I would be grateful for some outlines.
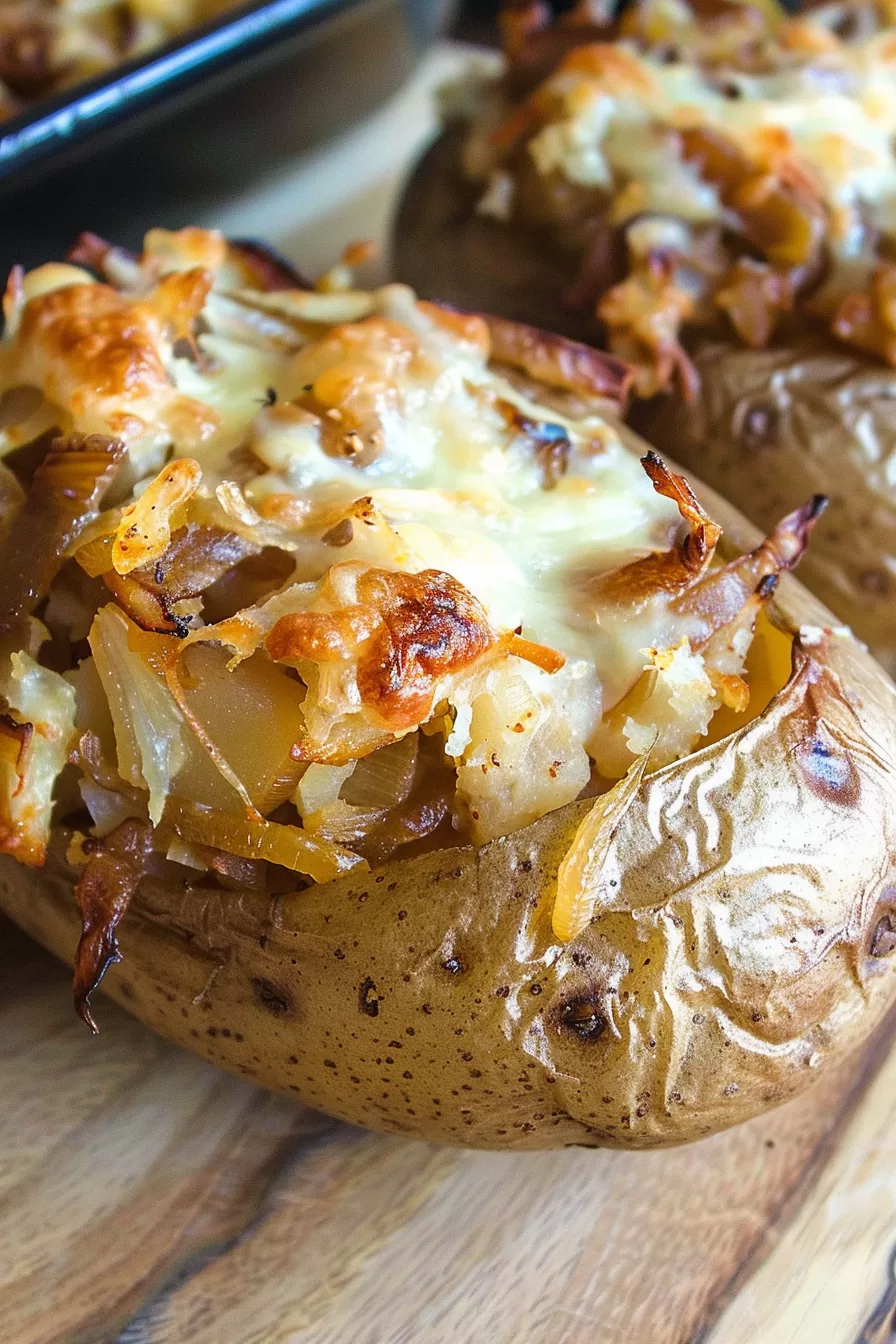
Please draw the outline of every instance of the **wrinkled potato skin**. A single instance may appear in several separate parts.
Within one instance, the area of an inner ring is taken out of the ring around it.
[[[559,862],[590,803],[574,803],[487,847],[445,850],[283,897],[144,883],[120,931],[124,958],[104,982],[112,997],[158,1031],[222,1066],[351,1122],[439,1142],[488,1148],[533,1149],[570,1144],[648,1148],[692,1140],[753,1116],[796,1093],[870,1034],[894,996],[896,964],[896,859],[896,690],[855,640],[833,636],[795,648],[796,675],[761,716],[729,737],[647,778],[613,840],[600,912],[579,938],[563,946],[553,938],[550,919]],[[41,872],[0,863],[0,907],[59,956],[71,961],[80,927],[68,870],[58,859]],[[774,601],[772,616],[785,630],[825,623],[827,613],[793,579],[784,579]],[[755,543],[757,533],[710,491],[700,493],[738,549]]]
[[[828,495],[830,505],[813,531],[812,543],[800,567],[801,580],[866,642],[891,675],[896,674],[896,373],[886,365],[833,344],[756,351],[714,342],[695,353],[702,386],[697,400],[690,405],[666,396],[634,411],[633,423],[662,449],[666,444],[683,465],[726,495],[764,530],[815,491]]]
[[[537,230],[477,215],[476,206],[484,187],[463,177],[459,154],[468,129],[463,125],[450,128],[429,148],[415,168],[401,202],[394,229],[393,261],[396,279],[409,284],[422,295],[466,309],[486,311],[585,341],[594,340],[595,322],[591,313],[566,308],[561,298],[576,278],[579,265],[576,253],[565,254]]]

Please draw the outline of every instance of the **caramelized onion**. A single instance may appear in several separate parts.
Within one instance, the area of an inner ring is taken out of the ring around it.
[[[765,348],[772,337],[778,316],[792,308],[793,294],[793,283],[790,275],[749,258],[741,258],[733,266],[714,295],[715,304],[725,311],[739,337],[754,348]]]
[[[318,883],[329,881],[353,869],[367,869],[367,864],[362,858],[339,845],[310,835],[299,827],[288,826],[258,818],[252,819],[172,798],[166,806],[163,823],[187,843],[204,845],[249,859],[260,859],[308,876]]]
[[[687,617],[692,647],[699,649],[718,631],[732,622],[756,594],[763,595],[763,582],[795,567],[805,551],[811,531],[827,504],[826,496],[816,495],[803,507],[786,516],[773,531],[754,551],[738,557],[720,569],[710,572],[701,580],[674,600],[671,609],[677,615]]]
[[[636,365],[635,386],[639,396],[648,396],[668,387],[677,379],[684,399],[689,402],[695,398],[699,389],[699,379],[693,364],[680,342],[679,333],[682,323],[694,315],[691,296],[675,283],[676,267],[674,256],[662,251],[652,251],[630,275],[607,291],[597,305],[596,314],[607,330],[611,348]]]
[[[227,243],[227,259],[230,266],[238,272],[245,287],[270,292],[294,289],[311,290],[314,286],[291,263],[263,244],[252,240],[230,239]]]
[[[706,570],[711,560],[722,529],[708,517],[697,500],[684,477],[670,471],[659,455],[650,450],[641,461],[657,492],[675,502],[682,517],[688,525],[688,530],[679,542],[668,551],[654,553],[602,576],[594,587],[601,601],[612,603],[638,604],[662,592],[674,594],[690,588]]]
[[[859,291],[846,294],[838,303],[831,322],[831,330],[836,337],[856,347],[883,358],[891,365],[896,365],[896,264],[882,264],[875,269],[867,286]]]
[[[100,435],[72,435],[55,438],[45,459],[35,471],[30,490],[15,527],[0,538],[0,633],[21,637],[26,619],[47,593],[66,553],[83,527],[96,514],[100,501],[126,453],[123,441]]]
[[[373,864],[383,862],[401,846],[422,840],[431,835],[449,818],[450,800],[454,792],[455,778],[452,772],[437,769],[426,772],[421,784],[407,799],[390,807],[353,806],[342,799],[306,819],[306,825],[316,836],[348,846]]]
[[[258,555],[262,549],[260,545],[237,533],[217,527],[190,522],[176,532],[164,552],[152,563],[143,564],[124,576],[111,569],[111,548],[104,548],[110,567],[102,573],[107,586],[130,616],[145,630],[184,635],[189,627],[188,615],[181,604],[197,598],[243,560]],[[101,563],[100,541],[93,541],[75,556],[84,568]]]
[[[621,360],[585,344],[524,324],[482,313],[490,335],[493,359],[520,369],[533,378],[551,387],[596,398],[609,399],[621,407],[626,403],[634,375],[631,366]]]
[[[773,173],[758,166],[729,138],[709,127],[698,126],[681,130],[682,151],[686,160],[695,164],[703,177],[717,188],[722,202],[739,216],[747,239],[762,250],[769,261],[786,266],[803,266],[814,262],[826,231],[826,219],[817,184],[791,159],[784,159]]]
[[[398,741],[380,749],[359,761],[341,788],[341,796],[351,807],[374,810],[393,807],[406,801],[413,786],[418,759],[419,737],[417,733],[409,733]]]
[[[82,913],[82,932],[76,955],[73,995],[76,1011],[95,1035],[98,1030],[90,1009],[90,996],[99,985],[109,967],[121,959],[116,930],[147,869],[152,847],[152,832],[145,822],[129,818],[102,841],[85,841],[84,848],[90,855],[84,873],[73,891]]]

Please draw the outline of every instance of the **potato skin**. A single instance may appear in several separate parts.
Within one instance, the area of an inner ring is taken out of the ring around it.
[[[485,1148],[532,1149],[572,1144],[648,1148],[692,1140],[748,1118],[794,1095],[871,1033],[892,1000],[896,982],[896,690],[856,641],[809,628],[795,644],[795,675],[762,715],[727,738],[647,778],[615,837],[598,915],[574,942],[557,944],[549,923],[558,865],[590,803],[576,802],[479,851],[469,846],[387,864],[373,873],[278,897],[145,881],[120,929],[124,961],[111,969],[104,986],[117,1001],[160,1032],[224,1067],[353,1123],[444,1143]],[[55,855],[42,872],[0,862],[0,907],[59,956],[71,961],[80,927],[59,835]],[[787,575],[774,598],[772,618],[786,630],[825,626],[827,612]],[[704,489],[702,498],[738,550],[755,543],[756,534],[732,508]]]
[[[483,183],[470,182],[462,172],[460,154],[469,127],[462,123],[448,128],[432,145],[417,164],[403,196],[395,224],[393,247],[394,276],[427,297],[463,308],[494,313],[581,340],[594,342],[595,324],[592,313],[567,307],[562,297],[573,283],[580,265],[576,254],[566,255],[548,241],[546,232],[477,215],[476,206],[483,192]]]
[[[693,356],[702,380],[699,396],[691,405],[665,396],[634,410],[632,422],[662,450],[668,445],[669,452],[713,487],[721,490],[761,528],[766,528],[816,490],[829,496],[829,506],[816,527],[800,571],[802,580],[866,642],[891,675],[896,674],[896,373],[883,363],[829,342],[757,351],[715,341],[702,347]]]

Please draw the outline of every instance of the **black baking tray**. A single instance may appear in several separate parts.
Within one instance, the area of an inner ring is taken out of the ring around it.
[[[234,8],[212,23],[189,31],[172,43],[32,106],[27,112],[0,123],[0,266],[14,260],[29,264],[55,254],[83,227],[107,233],[126,246],[137,245],[147,224],[179,225],[217,202],[276,172],[277,167],[368,113],[401,86],[454,7],[451,0],[267,0]]]

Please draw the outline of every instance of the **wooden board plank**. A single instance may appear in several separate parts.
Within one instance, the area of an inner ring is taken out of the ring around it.
[[[711,1333],[717,1344],[787,1340],[850,1344],[886,1295],[889,1247],[894,1238],[896,1053],[872,1082],[885,1042],[795,1103],[726,1135],[675,1152],[639,1154],[576,1150],[524,1155],[465,1153],[354,1130],[252,1089],[168,1045],[110,1005],[104,1005],[102,1037],[93,1042],[71,1014],[67,972],[4,923],[0,941],[0,1335],[18,1344],[113,1340],[126,1344],[336,1344],[343,1341],[488,1341],[492,1344],[683,1344]]]

